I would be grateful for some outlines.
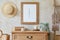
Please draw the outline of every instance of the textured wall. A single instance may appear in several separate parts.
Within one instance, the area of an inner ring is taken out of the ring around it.
[[[20,13],[21,15],[21,9],[20,11],[21,7],[20,9],[21,5],[20,6],[21,3],[22,2],[32,2],[30,1],[35,2],[40,2],[40,22],[46,23],[47,21],[49,23],[50,31],[52,27],[51,24],[52,26],[52,14],[54,13],[53,0],[33,0],[35,1],[29,0],[0,0],[0,29],[2,29],[4,33],[6,33],[11,34],[12,30],[15,26],[25,26],[27,28],[34,29],[32,28],[36,25],[22,25],[21,22],[21,18]],[[5,17],[2,12],[2,10],[1,10],[4,3],[6,3],[7,2],[13,2],[15,5],[16,3],[16,5],[18,9],[17,15],[15,17],[9,18]]]

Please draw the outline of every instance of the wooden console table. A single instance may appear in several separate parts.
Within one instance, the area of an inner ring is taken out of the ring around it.
[[[48,40],[48,32],[44,32],[36,31],[26,31],[20,32],[21,31],[17,32],[12,32],[12,39],[15,40]]]

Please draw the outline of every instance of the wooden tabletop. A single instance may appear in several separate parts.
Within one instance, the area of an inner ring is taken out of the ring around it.
[[[26,33],[31,34],[48,34],[48,32],[44,32],[38,31],[15,31],[11,33],[13,34],[17,34],[18,32],[18,34],[22,33],[23,34],[28,34]]]

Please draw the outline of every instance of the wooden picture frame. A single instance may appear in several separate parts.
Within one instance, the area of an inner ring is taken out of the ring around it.
[[[34,25],[39,24],[39,2],[21,2],[21,23],[24,24],[30,24]]]
[[[60,0],[54,0],[54,6],[59,7],[60,7]]]

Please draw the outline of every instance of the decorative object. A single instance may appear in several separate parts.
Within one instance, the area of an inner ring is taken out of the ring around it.
[[[52,30],[54,32],[54,36],[53,40],[56,40],[56,31],[59,31],[59,28],[60,18],[59,14],[60,16],[60,10],[59,5],[56,4],[59,2],[55,2],[59,0],[54,0],[54,14],[52,16],[53,21]]]
[[[54,3],[56,7],[59,6],[60,6],[60,0],[54,0]]]
[[[50,40],[50,34],[49,23],[40,23],[40,27],[39,25],[40,29],[40,31],[45,32],[45,31],[49,33],[48,36],[48,40]]]
[[[10,35],[6,34],[3,34],[1,38],[0,36],[0,40],[10,40]]]
[[[10,40],[10,35],[7,34],[3,34],[2,30],[0,30],[0,40]]]
[[[60,0],[54,0],[54,14],[52,16],[52,21],[54,25],[56,21],[57,24],[58,23],[60,23]]]
[[[56,40],[56,31],[59,31],[59,25],[55,24],[53,25],[52,26],[52,31],[54,31],[54,36],[53,40]]]
[[[14,31],[24,31],[24,27],[16,27],[15,26]]]
[[[39,31],[41,30],[37,28],[40,27],[38,25],[34,27],[33,31]]]
[[[49,25],[48,23],[40,23],[40,31],[45,31],[50,32]]]
[[[59,31],[59,25],[58,24],[54,24],[53,26],[52,24],[52,31]]]
[[[58,23],[60,23],[60,7],[55,7],[54,10],[54,14],[52,16],[52,23],[55,24],[55,22]]]
[[[23,27],[15,27],[15,31],[21,31],[21,28],[25,28]]]
[[[2,8],[2,10],[3,14],[7,17],[11,17],[15,16],[17,12],[17,8],[15,4],[11,2],[7,2],[9,3],[5,3]]]
[[[1,29],[0,31],[0,38],[1,38],[3,34]]]
[[[21,5],[21,23],[24,24],[30,24],[34,25],[39,24],[39,2],[22,2]]]

